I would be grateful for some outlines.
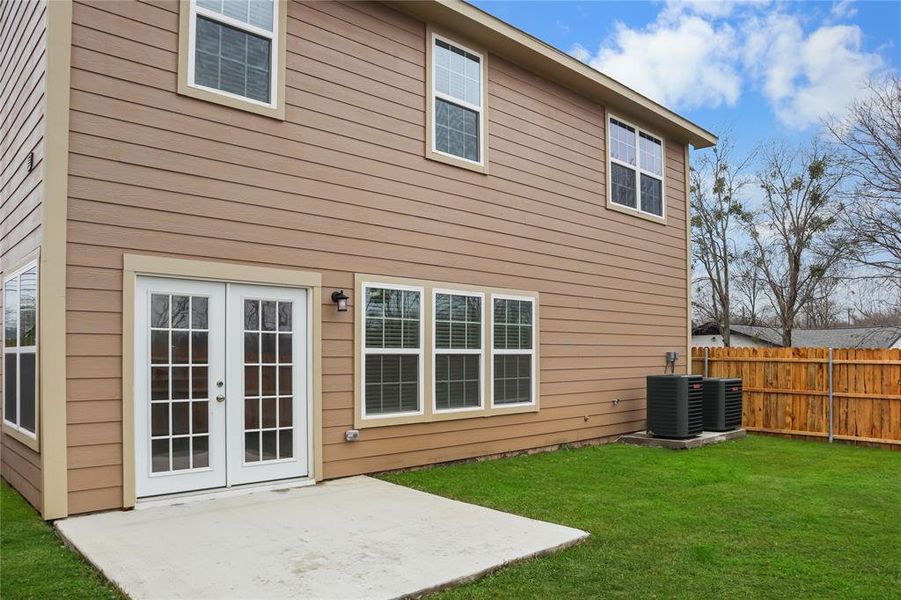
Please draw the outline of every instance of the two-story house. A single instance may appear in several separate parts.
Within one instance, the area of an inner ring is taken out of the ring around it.
[[[3,2],[0,34],[3,338],[2,475],[48,518],[133,506],[145,498],[246,485],[303,485],[325,479],[577,443],[605,442],[645,426],[644,376],[666,369],[666,352],[679,353],[675,371],[684,370],[690,347],[689,257],[686,172],[690,147],[709,147],[716,136],[610,78],[468,4],[450,0],[406,2],[313,2],[277,0],[53,1]]]

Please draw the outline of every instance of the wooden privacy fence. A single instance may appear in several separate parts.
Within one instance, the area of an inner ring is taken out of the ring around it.
[[[710,377],[740,377],[743,381],[743,425],[747,430],[882,444],[901,450],[901,349],[757,348],[692,348],[692,373],[705,374]]]

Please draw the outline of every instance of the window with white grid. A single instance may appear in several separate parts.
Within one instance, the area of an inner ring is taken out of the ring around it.
[[[483,115],[484,93],[482,80],[484,64],[482,55],[446,38],[436,35],[432,35],[432,81],[433,91],[432,129],[433,151],[479,165],[483,164],[483,134],[484,130]]]
[[[608,167],[610,171],[610,199],[612,203],[641,213],[659,217],[664,216],[664,198],[663,143],[662,139],[644,131],[616,117],[610,117],[609,122],[609,138]]]
[[[423,344],[421,307],[423,292],[421,288],[381,284],[364,287],[364,338],[363,342],[364,362],[363,408],[365,417],[373,417],[420,413],[422,409],[421,399],[422,393],[421,377],[423,361]]]
[[[434,294],[434,405],[436,411],[448,411],[477,409],[482,407],[482,395],[483,345],[482,340],[483,294],[468,292],[455,292],[436,290]]]
[[[277,0],[190,0],[189,71],[188,85],[267,106],[274,106],[277,74],[278,38]]]
[[[535,355],[534,298],[492,295],[492,403],[496,406],[504,406],[533,403],[535,398]]]
[[[3,346],[3,419],[6,425],[30,437],[36,437],[37,391],[38,387],[37,366],[36,361],[37,335],[38,269],[36,262],[3,276],[3,319],[4,323]]]

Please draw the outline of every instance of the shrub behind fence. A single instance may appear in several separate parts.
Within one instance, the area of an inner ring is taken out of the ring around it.
[[[883,444],[901,450],[901,349],[832,349],[832,407],[830,420],[830,350],[825,348],[692,348],[692,373],[705,374],[705,363],[709,377],[741,377],[744,385],[743,424],[747,430],[815,437],[833,437],[839,440]]]

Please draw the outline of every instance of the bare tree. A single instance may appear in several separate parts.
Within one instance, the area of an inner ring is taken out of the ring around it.
[[[846,168],[841,161],[833,161],[816,141],[806,148],[792,149],[775,143],[766,151],[758,180],[764,196],[759,209],[743,213],[742,220],[751,238],[755,261],[766,284],[782,333],[782,345],[792,346],[792,332],[801,309],[811,302],[823,280],[835,276],[848,255],[848,246],[832,239],[831,231],[842,214],[843,206],[838,197],[838,190],[846,176]]]
[[[733,316],[744,325],[762,325],[765,281],[760,274],[760,268],[756,263],[754,253],[746,250],[738,255],[733,267],[735,282],[735,301],[733,305]]]
[[[712,289],[706,276],[694,278],[692,282],[692,322],[696,324],[719,323],[720,320],[718,310],[718,306],[712,293]]]
[[[901,280],[895,280],[897,285],[885,285],[885,281],[869,279],[855,282],[854,288],[850,292],[855,319],[854,324],[860,326],[901,326]]]
[[[901,278],[901,78],[896,74],[891,74],[879,81],[870,83],[866,94],[852,103],[843,118],[828,120],[825,125],[836,147],[847,161],[850,173],[856,184],[846,198],[847,210],[843,219],[842,240],[853,242],[853,258],[860,264],[868,267],[873,275],[885,278]]]
[[[842,280],[837,277],[826,277],[818,282],[809,301],[801,310],[801,320],[806,328],[828,328],[838,324],[844,309],[837,299],[837,293]]]
[[[735,235],[739,227],[739,220],[744,210],[740,196],[742,189],[752,180],[743,173],[752,159],[753,154],[737,162],[732,159],[733,145],[727,137],[722,137],[714,148],[697,160],[690,173],[690,193],[692,233],[692,247],[694,263],[702,267],[699,284],[702,293],[695,309],[696,313],[706,314],[706,321],[719,325],[724,345],[731,346],[731,264],[738,252],[735,246]],[[709,293],[709,304],[703,304],[704,292]]]

